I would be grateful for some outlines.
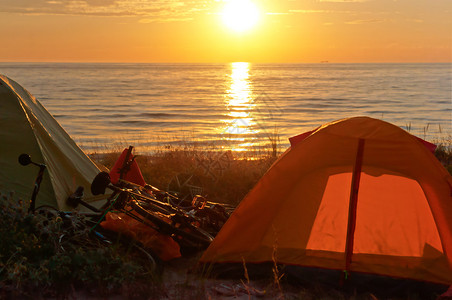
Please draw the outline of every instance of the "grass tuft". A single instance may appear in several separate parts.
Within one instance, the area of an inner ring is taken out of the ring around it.
[[[114,293],[121,293],[128,290],[122,288],[129,286],[140,286],[147,287],[147,293],[156,281],[156,274],[152,271],[147,261],[139,257],[132,255],[130,245],[115,244],[111,246],[90,234],[88,226],[84,225],[86,220],[83,216],[77,215],[67,218],[49,209],[34,213],[28,213],[27,204],[15,198],[13,194],[0,194],[0,235],[2,239],[0,246],[0,283],[2,294],[0,296],[19,298],[35,296],[42,297],[64,297],[80,289],[88,293],[105,296]]]

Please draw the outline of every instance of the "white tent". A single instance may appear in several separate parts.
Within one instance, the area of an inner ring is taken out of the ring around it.
[[[36,206],[45,205],[50,205],[63,210],[67,209],[66,200],[69,195],[73,193],[78,186],[83,186],[85,190],[84,201],[91,202],[99,199],[91,195],[90,190],[91,180],[101,171],[77,145],[47,110],[27,91],[21,85],[5,76],[0,75],[0,191],[8,193],[14,191],[17,196],[24,200],[30,200],[38,170],[34,165],[22,166],[18,163],[18,156],[22,153],[28,153],[35,163],[44,163],[47,167],[36,202]]]

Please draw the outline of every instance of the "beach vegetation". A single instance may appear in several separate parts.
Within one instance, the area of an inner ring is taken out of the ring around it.
[[[28,212],[28,204],[15,197],[14,193],[0,195],[0,235],[2,239],[0,246],[0,298],[63,298],[67,295],[81,289],[86,293],[98,296],[107,295],[113,293],[122,294],[140,291],[148,293],[151,288],[158,285],[158,279],[147,261],[133,252],[130,244],[119,243],[109,244],[91,234],[88,227],[84,224],[85,218],[81,215],[72,215],[69,219],[50,209],[42,210],[33,214]]]
[[[134,252],[130,244],[117,241],[110,245],[93,236],[83,224],[87,220],[81,215],[76,215],[68,221],[55,211],[47,210],[42,213],[29,214],[27,204],[11,194],[0,194],[0,235],[2,239],[0,246],[0,297],[34,297],[38,288],[40,297],[65,297],[69,295],[80,295],[80,291],[97,296],[122,295],[126,298],[149,298],[150,294],[155,298],[173,296],[179,299],[202,298],[213,296],[218,283],[207,282],[203,279],[194,275],[172,285],[157,272],[148,265],[146,258]],[[274,162],[280,154],[276,146],[266,151],[255,149],[246,153],[229,151],[193,143],[177,146],[163,146],[152,153],[141,153],[139,148],[133,150],[146,182],[159,188],[166,190],[174,178],[182,173],[192,176],[192,183],[200,186],[203,195],[207,196],[210,201],[230,204],[236,206],[253,187]],[[315,289],[295,288],[286,285],[287,281],[274,259],[272,278],[259,287],[269,294],[279,298],[312,299],[325,296],[340,299],[368,299],[369,294],[358,297],[342,293],[338,290],[321,288]],[[434,155],[452,174],[452,136],[432,141],[438,146]],[[127,147],[126,143],[108,151],[91,152],[91,158],[101,165],[111,168],[123,149]],[[252,284],[250,277],[246,275],[246,281],[234,283],[249,291]],[[181,267],[170,266],[176,274]],[[276,141],[280,139],[276,132],[272,137]],[[193,265],[196,258],[188,258]]]
[[[435,151],[435,155],[438,159],[441,162],[451,175],[452,175],[452,135],[443,136],[442,137],[437,139],[433,141],[437,146],[437,147]]]
[[[211,201],[237,205],[252,188],[277,158],[279,154],[277,147],[267,151],[255,149],[246,153],[211,148],[207,148],[203,145],[199,146],[195,144],[188,144],[179,146],[169,146],[161,148],[150,154],[141,154],[139,147],[133,152],[146,182],[160,189],[171,190],[171,183],[176,177],[181,175],[185,178],[190,178],[190,185],[199,186],[199,191]],[[111,169],[121,152],[110,152],[105,154],[92,153],[91,157],[97,160],[106,167]]]

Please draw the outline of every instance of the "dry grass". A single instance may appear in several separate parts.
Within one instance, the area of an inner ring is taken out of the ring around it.
[[[135,156],[146,182],[161,189],[167,190],[170,183],[177,175],[184,174],[188,176],[192,176],[191,183],[199,186],[203,188],[203,195],[207,195],[210,201],[225,203],[234,205],[238,204],[257,182],[276,159],[273,153],[260,153],[256,156],[250,156],[246,157],[243,153],[234,153],[230,151],[205,151],[196,147],[187,148],[182,146],[163,149],[152,154],[140,155],[140,148],[134,149]],[[108,152],[103,154],[94,153],[90,155],[94,160],[110,169],[119,156],[120,152]]]
[[[446,168],[449,172],[451,175],[452,173],[452,135],[449,134],[448,136],[444,136],[434,141],[434,143],[438,146],[435,152],[435,155],[438,159]]]
[[[259,149],[252,149],[247,152],[222,151],[220,147],[212,145],[207,146],[202,144],[188,143],[178,146],[163,146],[151,154],[140,154],[140,147],[133,150],[146,182],[161,189],[168,190],[170,182],[178,175],[192,176],[191,184],[203,187],[203,192],[211,201],[227,203],[234,205],[238,204],[257,182],[277,158],[278,154],[275,142],[275,147],[266,152]],[[452,175],[452,136],[443,136],[433,141],[438,146],[435,155]],[[127,147],[127,143],[122,143],[117,145],[108,151],[104,146],[100,152],[92,153],[91,157],[97,162],[107,168],[111,168],[122,150]]]

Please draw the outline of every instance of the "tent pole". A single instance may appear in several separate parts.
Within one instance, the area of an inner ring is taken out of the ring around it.
[[[352,179],[350,196],[348,221],[346,242],[345,253],[345,269],[342,273],[341,282],[341,286],[347,278],[350,270],[350,266],[353,252],[354,239],[354,235],[356,226],[356,217],[359,185],[360,183],[360,178],[362,167],[365,139],[358,139],[358,146]]]

